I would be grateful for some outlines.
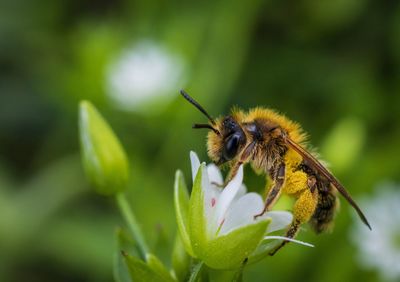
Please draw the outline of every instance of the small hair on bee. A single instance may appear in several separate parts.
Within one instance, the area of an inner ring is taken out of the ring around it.
[[[187,101],[193,105],[201,112],[206,116],[213,126],[212,126],[208,124],[194,124],[193,127],[195,129],[205,128],[213,130],[216,134],[220,135],[220,133],[214,126],[216,125],[215,121],[200,104],[196,101],[187,93],[182,89],[181,91],[180,89],[180,93]]]

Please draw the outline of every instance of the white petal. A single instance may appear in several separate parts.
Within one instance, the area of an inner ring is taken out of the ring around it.
[[[236,200],[243,196],[247,193],[247,186],[246,188],[245,184],[242,184],[239,189],[239,190],[236,195],[234,199],[235,200]]]
[[[240,198],[236,201],[233,201],[226,214],[226,216],[221,228],[220,233],[221,235],[226,234],[233,230],[246,225],[250,224],[255,223],[254,216],[262,211],[264,204],[261,196],[256,193],[249,193]]]
[[[207,222],[207,230],[210,237],[215,236],[216,226],[215,221],[216,215],[215,217],[217,203],[219,202],[219,198],[222,190],[214,185],[210,183],[209,175],[205,169],[202,175],[202,188],[204,195],[204,214],[206,218]]]
[[[293,217],[291,213],[290,212],[282,211],[271,211],[266,213],[261,217],[268,217],[272,219],[272,220],[268,227],[267,232],[268,233],[270,233],[278,230],[285,229],[292,221]]]
[[[223,185],[224,183],[222,175],[218,167],[214,164],[210,164],[207,166],[207,170],[210,182],[212,183],[216,183],[220,185]]]
[[[216,225],[220,225],[225,216],[226,213],[229,207],[240,188],[242,183],[243,177],[243,165],[241,165],[236,175],[227,185],[223,190],[220,196],[216,206]]]
[[[315,246],[309,243],[298,240],[297,240],[290,238],[282,236],[265,236],[264,239],[269,240],[273,240],[277,239],[280,240],[284,240],[296,243],[302,245],[310,247],[314,247]]]
[[[200,166],[200,161],[196,153],[192,151],[190,151],[191,168],[192,170],[192,179],[194,183],[194,181],[196,176],[199,168]]]
[[[212,233],[216,233],[212,231],[215,229],[215,224],[213,224],[215,221],[216,215],[215,217],[216,209],[217,205],[219,201],[220,195],[222,191],[221,189],[216,187],[208,182],[208,184],[203,184],[204,198],[205,209],[205,213],[207,220],[209,223],[209,231]],[[206,180],[205,182],[202,183],[206,183]]]

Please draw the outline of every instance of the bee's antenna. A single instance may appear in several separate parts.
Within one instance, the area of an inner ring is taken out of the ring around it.
[[[201,105],[190,96],[183,90],[180,90],[180,94],[189,102],[193,105],[200,111],[209,119],[213,126],[214,124],[215,126],[215,122],[214,120],[206,111]],[[213,130],[215,131],[214,127]]]
[[[197,129],[199,129],[204,128],[213,130],[216,134],[220,135],[220,132],[216,129],[215,128],[208,124],[194,124],[192,127],[192,128]]]

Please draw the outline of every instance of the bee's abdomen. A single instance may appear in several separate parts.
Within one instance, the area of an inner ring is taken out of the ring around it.
[[[317,206],[313,215],[310,221],[311,226],[316,233],[320,233],[325,231],[329,231],[333,226],[333,222],[335,215],[337,209],[339,204],[339,201],[334,190],[327,184],[328,187],[323,187],[326,189],[318,189],[318,197],[319,197]]]

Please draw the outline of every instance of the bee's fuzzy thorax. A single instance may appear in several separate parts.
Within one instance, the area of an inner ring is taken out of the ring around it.
[[[248,113],[244,117],[243,122],[249,122],[253,121],[257,119],[267,120],[272,122],[278,125],[284,129],[288,133],[292,140],[300,144],[306,143],[307,135],[303,131],[299,124],[289,119],[284,115],[280,114],[276,111],[271,109],[260,107],[255,107],[257,108],[250,109]]]

